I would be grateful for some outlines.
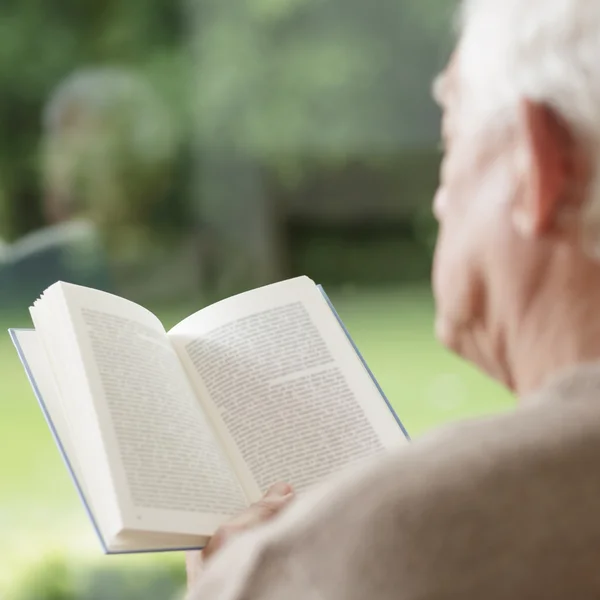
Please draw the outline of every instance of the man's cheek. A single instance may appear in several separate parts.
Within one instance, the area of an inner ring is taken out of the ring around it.
[[[448,253],[450,250],[450,246],[447,234],[442,224],[440,224],[435,248],[432,273],[432,286],[436,302],[440,302],[444,295],[444,289],[447,285],[446,279],[449,272],[447,263],[448,261]]]
[[[438,238],[434,260],[432,283],[436,307],[435,324],[435,335],[439,342],[448,349],[457,352],[456,346],[459,342],[457,326],[461,319],[459,283],[457,280],[455,270],[456,258],[453,254],[452,243],[443,233]]]
[[[433,206],[433,214],[440,223],[444,217],[445,212],[447,204],[447,193],[445,188],[441,184],[438,188],[434,197]]]
[[[454,312],[463,312],[461,307],[456,305],[462,303],[466,288],[470,287],[471,271],[473,264],[473,253],[474,249],[470,244],[471,235],[467,230],[468,224],[465,220],[456,218],[452,223],[450,218],[445,220],[440,224],[434,256],[432,279],[433,288],[436,300]]]

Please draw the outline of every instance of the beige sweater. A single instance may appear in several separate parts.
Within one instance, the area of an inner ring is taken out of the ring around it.
[[[240,537],[215,558],[189,600],[533,600],[600,599],[600,366],[582,368],[555,383],[508,415],[455,425],[412,443],[409,447],[368,466],[359,473],[348,474],[304,498],[273,523]]]

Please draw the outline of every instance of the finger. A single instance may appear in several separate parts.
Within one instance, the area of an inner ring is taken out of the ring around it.
[[[234,525],[228,524],[220,527],[210,539],[202,551],[202,559],[205,561],[222,548],[235,534],[240,532],[240,529]]]
[[[267,491],[264,497],[281,497],[286,496],[293,493],[293,489],[292,486],[284,482],[278,482],[271,486]]]
[[[252,505],[245,511],[226,524],[219,528],[202,552],[202,558],[205,560],[219,550],[233,537],[245,531],[253,528],[275,517],[293,499],[294,495],[291,486],[284,484],[277,484],[270,488],[262,499]]]
[[[293,499],[294,495],[292,492],[285,494],[281,494],[281,491],[270,491],[257,502],[253,504],[243,513],[231,521],[230,524],[241,529],[249,529],[271,519],[279,513]]]
[[[201,551],[188,551],[185,556],[186,568],[187,579],[188,585],[191,588],[196,580],[197,580],[202,570],[203,564],[203,557]]]

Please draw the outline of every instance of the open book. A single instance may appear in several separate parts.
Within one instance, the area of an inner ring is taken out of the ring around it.
[[[278,481],[290,482],[299,494],[334,473],[406,441],[407,435],[349,337],[322,289],[304,276],[235,296],[199,311],[167,332],[157,317],[143,307],[108,293],[64,283],[53,284],[31,308],[35,330],[10,330],[32,386],[106,552],[118,553],[200,548],[222,523],[261,497],[266,488]]]

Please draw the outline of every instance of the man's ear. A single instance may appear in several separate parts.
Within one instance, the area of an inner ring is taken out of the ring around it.
[[[558,235],[563,224],[562,215],[571,214],[580,207],[586,182],[585,154],[578,149],[574,135],[563,119],[552,109],[544,104],[525,99],[520,104],[520,143],[527,159],[522,177],[523,189],[513,208],[513,222],[521,233],[528,236],[541,236],[553,233]]]

